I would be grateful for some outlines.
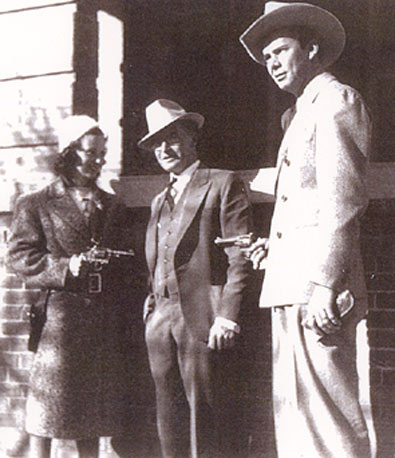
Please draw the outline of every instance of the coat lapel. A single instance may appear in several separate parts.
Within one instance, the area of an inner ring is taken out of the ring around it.
[[[87,223],[74,201],[69,194],[61,180],[57,180],[51,187],[50,192],[50,198],[48,202],[48,207],[49,211],[54,213],[66,224],[85,236],[89,230]]]
[[[112,200],[110,196],[100,189],[99,188],[96,200],[98,205],[93,212],[90,219],[89,227],[92,238],[94,240],[98,243],[100,243],[107,232],[106,227],[106,223],[112,225],[111,210]]]

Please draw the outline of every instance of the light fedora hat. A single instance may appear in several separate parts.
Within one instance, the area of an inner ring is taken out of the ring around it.
[[[265,4],[264,14],[248,27],[246,31],[240,36],[240,40],[243,45],[252,59],[261,64],[264,64],[262,52],[264,39],[274,32],[278,30],[295,26],[307,27],[317,32],[320,46],[320,50],[319,54],[321,63],[325,67],[329,66],[338,59],[344,49],[346,37],[345,31],[339,20],[330,12],[322,8],[306,3],[290,3],[270,1]]]
[[[60,123],[57,130],[58,140],[58,150],[60,153],[71,144],[79,140],[79,139],[90,131],[96,128],[100,129],[103,133],[105,135],[103,130],[100,126],[98,122],[94,119],[86,115],[73,115],[63,119]]]
[[[201,114],[192,112],[187,112],[176,102],[166,99],[158,99],[146,107],[146,117],[148,129],[149,132],[138,142],[138,146],[143,148],[148,146],[149,141],[156,135],[176,122],[184,120],[189,120],[195,122],[198,128],[201,128],[205,119]]]

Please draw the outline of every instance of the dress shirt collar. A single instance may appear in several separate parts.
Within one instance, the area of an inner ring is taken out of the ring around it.
[[[97,208],[101,210],[103,207],[100,198],[99,193],[97,188],[91,189],[93,188],[79,187],[69,187],[68,189],[72,197],[79,207],[80,209],[83,202],[89,201]]]
[[[305,107],[307,107],[313,103],[315,99],[318,94],[327,83],[330,80],[334,78],[331,74],[327,72],[323,72],[314,77],[306,86],[303,91],[301,95],[297,98],[296,103],[296,111],[304,110]]]
[[[74,194],[77,199],[81,200],[86,199],[86,198],[91,200],[93,198],[94,192],[92,188],[84,187],[70,187],[69,190]]]
[[[170,174],[170,183],[175,177],[176,181],[173,185],[173,187],[176,192],[176,196],[180,196],[189,182],[191,180],[192,176],[199,166],[201,161],[197,160],[193,163],[182,172],[178,175],[171,173]]]
[[[197,160],[178,175],[174,174],[175,173],[170,173],[170,184],[175,177],[176,180],[171,188],[173,188],[171,193],[175,203],[177,203],[188,184],[191,180],[192,176],[200,165],[200,161]]]

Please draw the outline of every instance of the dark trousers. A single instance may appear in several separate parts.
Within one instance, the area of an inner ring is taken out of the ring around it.
[[[157,414],[157,424],[162,453],[165,458],[176,457],[215,457],[228,456],[225,451],[230,442],[224,437],[223,418],[224,410],[220,404],[215,377],[218,354],[208,349],[207,343],[197,340],[190,332],[185,322],[181,307],[177,299],[159,297],[156,301],[155,309],[147,320],[146,329],[146,340],[151,370],[156,390]],[[232,399],[227,399],[228,403],[232,403]]]

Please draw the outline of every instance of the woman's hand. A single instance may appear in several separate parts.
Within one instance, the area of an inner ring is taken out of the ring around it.
[[[79,253],[81,254],[75,254],[71,256],[69,263],[69,270],[74,277],[78,277],[81,271],[81,268],[84,257],[83,253]]]

